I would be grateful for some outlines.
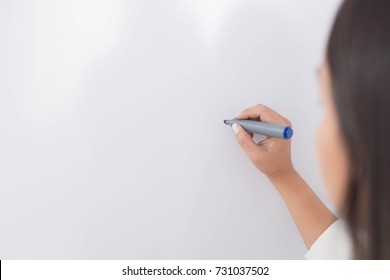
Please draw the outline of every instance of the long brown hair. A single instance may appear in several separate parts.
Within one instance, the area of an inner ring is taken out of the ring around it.
[[[344,206],[342,213],[349,227],[354,247],[354,256],[358,259],[390,259],[390,0],[345,0],[342,5],[336,17],[327,46],[327,55],[332,81],[333,96],[344,142],[346,146],[349,159],[349,177]]]

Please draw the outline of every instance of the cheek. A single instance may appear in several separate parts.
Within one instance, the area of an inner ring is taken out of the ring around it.
[[[321,121],[316,134],[316,138],[317,154],[326,191],[331,201],[337,210],[341,209],[345,191],[346,181],[346,160],[345,151],[342,146],[338,132],[331,118],[325,116]]]

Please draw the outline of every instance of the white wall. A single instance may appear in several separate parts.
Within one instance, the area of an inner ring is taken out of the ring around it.
[[[299,259],[304,257],[305,248],[284,204],[268,181],[252,165],[238,146],[230,128],[221,121],[256,103],[265,103],[292,120],[294,125],[293,158],[297,168],[322,198],[326,199],[315,155],[314,132],[321,113],[315,70],[321,61],[329,30],[339,1],[285,0],[203,0],[127,1],[123,0],[17,1],[2,0],[0,7],[0,259],[84,259]]]

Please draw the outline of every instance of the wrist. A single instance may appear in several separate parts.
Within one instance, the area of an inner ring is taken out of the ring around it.
[[[299,176],[298,172],[297,172],[293,166],[291,166],[291,167],[276,175],[270,176],[268,176],[269,181],[273,184],[276,188],[281,187],[285,185],[290,185],[292,181],[296,180]]]

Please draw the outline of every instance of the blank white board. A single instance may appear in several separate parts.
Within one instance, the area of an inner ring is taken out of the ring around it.
[[[321,113],[315,69],[321,62],[327,38],[339,1],[283,0],[192,0],[141,1],[109,0],[29,1],[0,1],[0,217],[2,228],[0,232],[0,259],[303,259],[306,250],[283,202],[266,178],[252,165],[236,142],[231,129],[221,122],[248,107],[262,102],[292,120],[295,132],[292,151],[296,167],[322,199],[326,199],[316,161],[314,132]]]

